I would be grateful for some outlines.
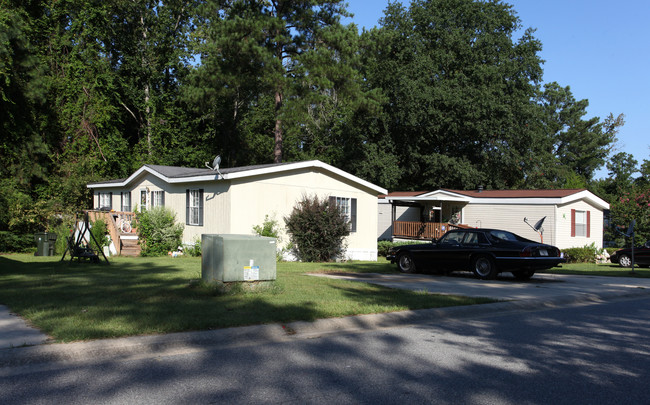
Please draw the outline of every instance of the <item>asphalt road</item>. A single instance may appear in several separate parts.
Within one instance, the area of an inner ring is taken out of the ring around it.
[[[26,363],[0,369],[0,404],[109,404],[142,403],[150,404],[225,403],[251,404],[264,403],[362,403],[385,404],[399,403],[476,404],[649,404],[647,383],[650,371],[650,297],[567,305],[551,309],[483,312],[458,318],[425,318],[414,324],[337,333],[288,335],[281,339],[238,339],[234,336],[218,344],[119,358],[88,358],[33,364]]]

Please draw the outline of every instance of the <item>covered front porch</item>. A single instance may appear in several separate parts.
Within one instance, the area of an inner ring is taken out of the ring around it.
[[[463,197],[439,191],[430,193],[405,193],[397,192],[386,195],[380,203],[380,214],[390,215],[390,221],[384,221],[384,227],[389,229],[380,230],[379,239],[429,240],[435,238],[439,238],[451,229],[471,227],[463,222],[463,209],[467,204]],[[382,222],[380,218],[380,227]]]

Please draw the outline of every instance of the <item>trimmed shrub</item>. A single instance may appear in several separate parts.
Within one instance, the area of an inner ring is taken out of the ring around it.
[[[586,245],[582,247],[578,247],[565,249],[562,250],[566,259],[567,259],[567,263],[592,263],[603,262],[603,255],[604,249],[600,249],[596,247],[594,243],[590,245]]]
[[[176,223],[175,214],[170,210],[164,207],[157,207],[146,210],[137,213],[136,216],[138,231],[140,238],[142,256],[158,256],[165,255],[170,251],[175,251],[182,243],[182,237],[184,225]]]
[[[309,262],[318,262],[331,261],[341,257],[345,251],[346,247],[344,240],[349,233],[349,223],[336,206],[330,204],[327,198],[321,200],[316,196],[311,197],[303,196],[302,200],[298,202],[289,216],[284,218],[293,248],[293,252],[299,260]]]

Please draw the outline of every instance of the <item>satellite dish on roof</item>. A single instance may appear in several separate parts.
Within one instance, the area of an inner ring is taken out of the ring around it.
[[[212,163],[212,166],[210,166],[208,162],[205,162],[206,167],[207,167],[212,170],[217,172],[223,179],[223,175],[220,173],[219,168],[221,162],[221,158],[220,155],[217,155],[214,159]]]
[[[534,230],[540,234],[541,242],[543,243],[543,231],[542,225],[546,217],[546,216],[541,219],[534,224],[536,225],[531,225],[525,216],[524,221],[527,224]]]

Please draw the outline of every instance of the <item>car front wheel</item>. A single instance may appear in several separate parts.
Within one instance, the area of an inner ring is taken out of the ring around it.
[[[620,255],[619,262],[620,266],[628,268],[633,266],[632,265],[631,257],[627,255],[622,255],[621,257]]]
[[[488,280],[496,278],[498,272],[493,260],[488,256],[479,256],[474,259],[472,268],[474,273],[480,278],[484,280]]]
[[[399,256],[398,261],[398,268],[400,272],[407,273],[413,273],[416,271],[416,267],[412,257],[410,254],[404,253]]]

